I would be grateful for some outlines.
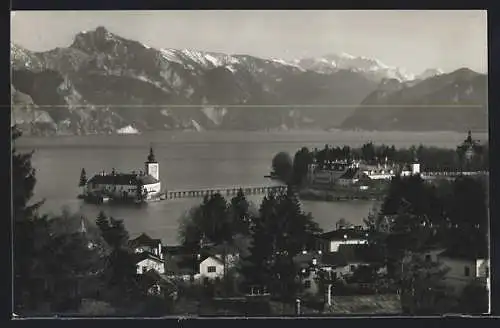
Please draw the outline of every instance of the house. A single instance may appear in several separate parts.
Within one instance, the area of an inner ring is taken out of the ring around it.
[[[154,239],[143,233],[134,239],[129,242],[129,246],[133,249],[136,256],[136,260],[137,274],[143,274],[150,270],[154,270],[158,272],[163,274],[165,271],[165,264],[164,257],[162,251],[162,244],[160,239]]]
[[[308,180],[310,184],[325,185],[331,185],[335,184],[338,179],[350,168],[354,168],[357,164],[347,161],[328,161],[320,165],[315,163],[308,165]]]
[[[163,259],[163,250],[162,243],[160,239],[154,239],[144,233],[143,233],[137,237],[129,242],[129,246],[133,249],[135,253],[139,253],[148,252],[154,255]]]
[[[353,229],[339,229],[328,232],[322,233],[319,237],[319,246],[321,250],[325,253],[332,252],[337,252],[340,245],[345,244],[367,244],[367,233],[365,230],[358,228]]]
[[[355,167],[351,168],[348,168],[343,175],[341,175],[338,179],[336,183],[339,185],[344,186],[351,186],[355,184],[360,181],[363,177],[364,176],[366,176],[359,168]]]
[[[465,286],[474,281],[478,281],[484,284],[489,290],[490,286],[490,262],[486,254],[482,254],[481,252],[474,252],[470,249],[466,247],[462,248],[458,247],[456,248],[449,249],[439,254],[438,259],[448,270],[445,275],[444,282],[451,288],[452,293],[459,294],[461,293]]]
[[[107,196],[116,199],[137,199],[140,186],[142,188],[141,192],[147,199],[151,199],[157,196],[161,193],[161,183],[159,179],[159,164],[156,160],[152,148],[145,164],[145,172],[119,173],[113,169],[111,173],[102,172],[95,175],[87,181],[86,186],[85,194],[95,196]]]
[[[167,246],[163,248],[163,253],[165,257],[166,261],[165,269],[166,275],[170,278],[186,281],[196,282],[218,279],[222,279],[225,271],[227,272],[235,267],[239,261],[240,257],[240,252],[238,248],[230,246],[216,245],[197,250],[181,246]]]
[[[407,176],[416,175],[420,175],[420,164],[418,163],[412,163],[414,164],[404,166],[401,172],[401,176]]]
[[[295,264],[300,271],[299,276],[301,280],[302,288],[302,295],[317,296],[321,293],[321,279],[327,279],[331,280],[335,279],[336,274],[335,270],[345,268],[345,263],[341,257],[333,258],[336,255],[330,253],[327,260],[320,251],[316,252],[304,252],[295,256],[293,260]]]
[[[365,165],[362,167],[362,171],[369,179],[374,180],[389,180],[391,179],[395,176],[397,171],[395,167],[385,165],[383,166],[378,165],[376,166],[371,166]]]
[[[165,263],[163,259],[151,253],[147,252],[143,252],[135,254],[136,256],[135,262],[136,264],[137,274],[143,274],[151,270],[155,270],[157,272],[161,274],[165,273]]]
[[[224,275],[224,261],[220,257],[216,256],[205,256],[199,260],[199,278],[204,279],[212,280],[218,278],[222,279]]]

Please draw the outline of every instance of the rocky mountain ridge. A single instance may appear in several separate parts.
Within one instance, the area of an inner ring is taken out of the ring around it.
[[[290,63],[277,59],[264,59],[246,55],[231,55],[191,50],[155,49],[139,42],[123,38],[100,26],[94,30],[77,34],[69,47],[42,52],[33,52],[11,43],[12,86],[12,123],[18,124],[26,133],[36,135],[113,133],[127,127],[138,131],[183,129],[233,129],[260,130],[302,128],[325,129],[338,126],[355,111],[355,107],[386,83],[386,76],[370,74],[361,67],[357,69],[338,68],[327,73],[305,68],[303,63]],[[411,83],[397,79],[389,83],[398,84]]]
[[[379,130],[425,131],[438,130],[465,131],[469,130],[478,131],[487,131],[488,127],[487,84],[487,75],[481,74],[466,68],[463,68],[447,74],[434,75],[424,80],[403,83],[393,80],[387,80],[382,83],[377,90],[368,95],[352,115],[342,122],[341,129]]]

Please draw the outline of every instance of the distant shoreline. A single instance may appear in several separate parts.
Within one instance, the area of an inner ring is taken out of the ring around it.
[[[139,133],[120,133],[116,132],[110,133],[100,133],[72,134],[66,133],[47,135],[33,135],[27,134],[23,135],[23,139],[43,139],[58,138],[89,137],[102,136],[141,137],[151,135],[167,133],[176,134],[215,134],[224,133],[228,134],[235,133],[246,133],[256,135],[287,135],[306,134],[329,135],[338,133],[355,134],[395,134],[393,133],[404,134],[424,135],[431,134],[442,134],[446,135],[461,134],[467,133],[467,131],[437,130],[424,130],[420,131],[406,130],[362,130],[332,129],[328,130],[318,129],[303,129],[273,130],[269,131],[263,130],[242,130],[211,129],[199,131],[191,130],[165,130],[143,131],[139,131]],[[477,131],[472,131],[473,134],[488,136],[489,130],[481,131]]]

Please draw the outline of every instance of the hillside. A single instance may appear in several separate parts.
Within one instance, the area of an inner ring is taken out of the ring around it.
[[[487,76],[467,69],[463,68],[447,74],[434,75],[427,79],[410,82],[401,82],[394,80],[383,81],[376,90],[366,97],[356,111],[341,124],[341,128],[346,129],[379,130],[421,131],[440,130],[463,131],[471,130],[476,131],[487,131],[488,125],[487,92]]]
[[[336,126],[353,111],[349,106],[332,110],[322,105],[356,105],[377,87],[377,83],[359,73],[343,70],[330,74],[317,73],[277,60],[263,59],[245,55],[230,55],[189,50],[155,49],[136,41],[125,39],[108,31],[102,26],[93,31],[82,32],[75,36],[73,43],[68,48],[58,48],[45,52],[33,52],[11,43],[12,60],[13,120],[22,126],[26,132],[34,134],[72,134],[111,133],[128,125],[142,131],[164,129],[245,129],[250,130],[300,128],[304,127],[323,128],[332,125]],[[42,112],[46,120],[41,124],[37,118]],[[323,106],[317,109],[308,106],[318,104]],[[298,105],[308,105],[301,109]]]
[[[12,81],[12,122],[19,124],[25,133],[34,135],[115,133],[124,128],[141,131],[158,130],[250,130],[355,128],[377,130],[480,129],[485,126],[484,111],[461,107],[437,112],[432,109],[412,108],[407,105],[438,104],[484,104],[483,98],[486,88],[485,76],[470,71],[445,74],[432,68],[417,77],[398,68],[388,66],[375,59],[346,55],[328,55],[320,58],[289,61],[278,59],[265,59],[247,55],[234,55],[183,49],[156,49],[136,41],[123,38],[99,26],[96,30],[77,33],[71,45],[44,52],[34,52],[11,43]],[[360,105],[389,105],[386,109],[356,108]]]

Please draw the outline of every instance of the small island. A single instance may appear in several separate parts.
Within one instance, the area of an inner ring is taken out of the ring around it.
[[[150,201],[158,200],[162,198],[161,189],[161,183],[159,179],[159,163],[157,162],[152,148],[150,148],[150,152],[145,163],[145,171],[133,171],[129,173],[116,172],[114,168],[109,174],[104,171],[95,175],[87,181],[85,169],[82,169],[79,185],[82,189],[82,193],[78,197],[89,203],[95,203],[99,204],[110,201],[125,204],[144,204]]]

